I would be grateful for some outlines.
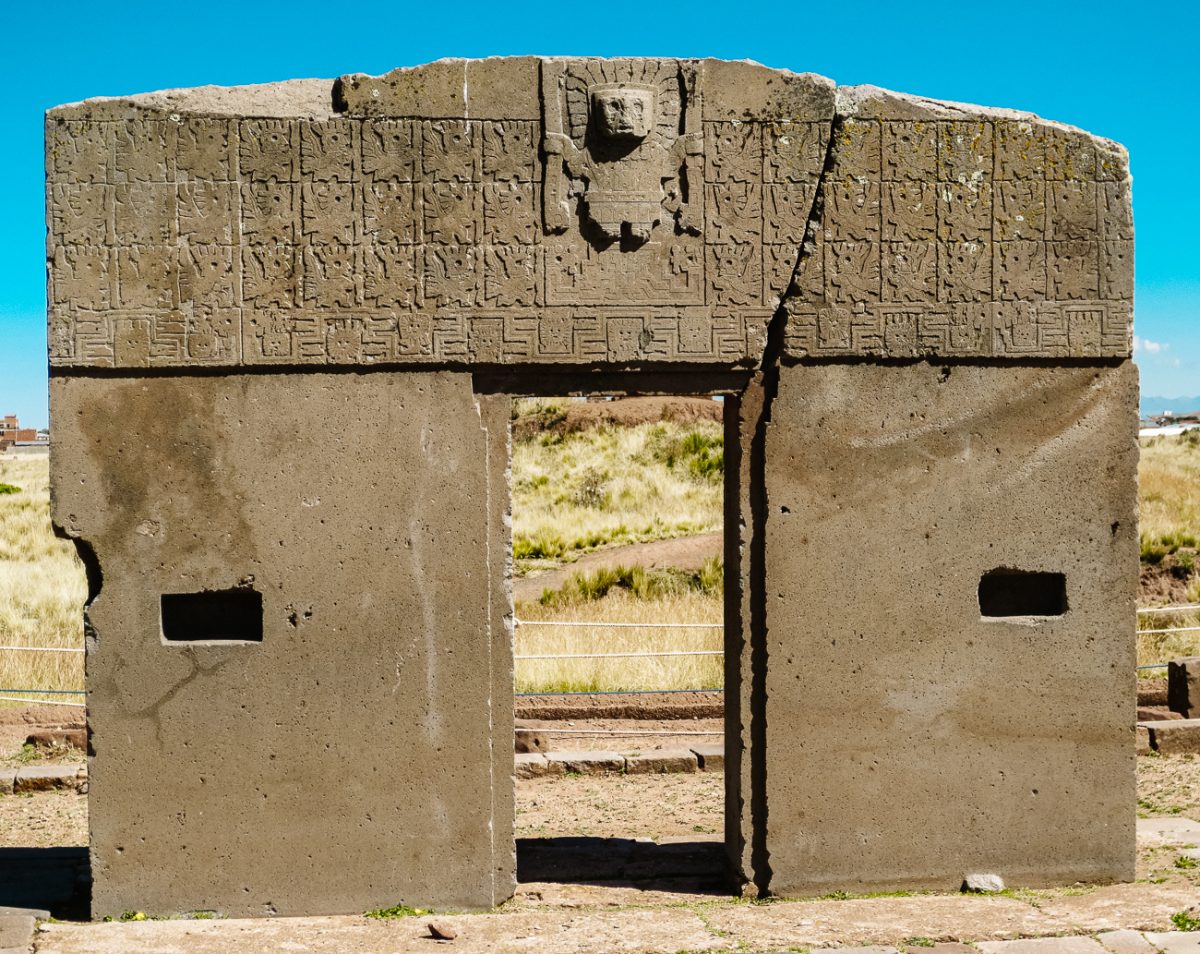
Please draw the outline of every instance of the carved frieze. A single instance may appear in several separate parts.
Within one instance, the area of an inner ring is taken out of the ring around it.
[[[787,303],[786,349],[796,357],[977,355],[995,357],[1123,357],[1131,352],[1132,252],[1128,178],[1113,153],[1084,133],[1044,122],[984,113],[972,120],[953,119],[889,94],[869,93],[836,125],[828,170],[822,184],[820,240],[805,246],[796,275],[796,293]],[[925,111],[926,118],[891,119],[892,114]],[[1099,170],[1107,164],[1112,180],[1101,180]]]
[[[858,102],[834,123],[834,90],[828,81],[741,64],[669,59],[546,59],[512,64],[510,92],[500,95],[506,60],[484,70],[496,89],[437,92],[408,82],[388,87],[356,80],[344,113],[281,115],[277,108],[241,116],[152,105],[63,107],[47,118],[49,337],[52,363],[61,367],[390,362],[758,362],[767,321],[783,302],[786,346],[795,357],[903,355],[1061,356],[1129,354],[1133,248],[1127,165],[1119,147],[1031,118],[939,109],[888,96]]]

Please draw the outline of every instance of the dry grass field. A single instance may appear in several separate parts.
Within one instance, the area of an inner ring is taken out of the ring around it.
[[[624,587],[598,600],[571,602],[565,605],[519,604],[516,611],[522,623],[516,627],[515,652],[516,656],[554,654],[676,652],[701,651],[711,653],[723,648],[721,591],[690,589],[643,599]],[[721,655],[681,655],[657,657],[567,658],[535,660],[518,658],[516,665],[516,692],[720,688],[723,684]],[[660,624],[700,624],[701,629],[652,628]],[[619,623],[620,627],[597,627],[582,625],[589,622]],[[578,625],[538,626],[539,621]]]
[[[1177,436],[1142,439],[1139,473],[1139,511],[1142,570],[1141,606],[1200,603],[1200,429]],[[1138,638],[1138,665],[1155,664],[1177,656],[1200,655],[1200,630],[1188,632],[1142,634]],[[1179,627],[1200,627],[1200,612],[1142,614],[1139,618],[1139,629],[1163,629]]]
[[[0,645],[82,648],[83,642],[82,608],[87,591],[83,568],[71,543],[54,538],[49,521],[48,457],[0,458],[0,487],[17,488],[0,494]],[[83,689],[83,656],[78,653],[40,653],[0,651],[0,690],[39,688]],[[66,697],[80,703],[82,697]],[[13,696],[9,690],[0,695]]]
[[[567,434],[545,431],[514,440],[512,456],[513,550],[518,574],[531,567],[568,561],[580,554],[601,547],[680,537],[721,529],[723,444],[721,424],[707,420],[683,424],[658,420],[629,427],[598,427]],[[552,400],[516,401],[516,416],[552,418],[558,406]]]
[[[600,427],[569,434],[531,434],[513,443],[514,546],[517,570],[565,564],[591,550],[721,529],[721,430],[712,421],[659,421],[628,427]],[[54,538],[48,521],[48,458],[0,458],[0,483],[20,489],[0,495],[0,645],[82,647],[81,607],[87,593],[83,570],[70,544]],[[1196,566],[1200,533],[1200,432],[1143,441],[1140,476],[1143,605],[1200,601],[1200,566]],[[614,580],[585,573],[545,600],[518,604],[517,617],[528,622],[721,623],[722,609],[719,565],[693,573],[648,572],[633,564]],[[517,663],[517,691],[695,688],[721,685],[720,656],[695,656],[522,660]],[[720,650],[721,630],[521,626],[516,633],[516,655]],[[82,657],[78,654],[0,652],[0,689],[82,689]],[[1138,664],[1154,664],[1179,655],[1200,654],[1200,631],[1139,636]],[[1200,627],[1200,612],[1140,616],[1142,628]],[[522,402],[517,413],[545,413],[549,402]]]

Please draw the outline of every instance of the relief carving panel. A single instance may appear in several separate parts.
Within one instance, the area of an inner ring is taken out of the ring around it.
[[[746,66],[734,74],[705,60],[543,59],[506,97],[478,91],[487,111],[352,101],[329,115],[195,115],[154,105],[62,107],[47,118],[49,336],[52,364],[67,367],[393,362],[707,362],[751,366],[760,360],[766,325],[782,302],[786,310],[785,346],[795,357],[905,355],[1127,356],[1132,298],[1133,231],[1126,157],[1119,146],[1037,119],[864,93],[834,122],[834,88],[827,81]]]

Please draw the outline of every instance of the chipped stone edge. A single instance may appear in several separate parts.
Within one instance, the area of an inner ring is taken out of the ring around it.
[[[899,92],[869,84],[837,86],[835,94],[836,116],[840,119],[874,119],[894,121],[915,120],[1006,120],[1020,122],[1086,139],[1115,155],[1124,166],[1128,167],[1128,151],[1122,144],[1073,125],[1042,117],[1034,113],[1005,107],[998,107],[944,100]]]
[[[52,119],[124,119],[146,114],[182,112],[198,116],[329,119],[343,115],[334,105],[338,87],[343,84],[390,83],[417,75],[430,67],[464,68],[526,62],[567,62],[579,60],[624,61],[640,57],[582,57],[537,55],[470,58],[448,57],[412,66],[402,66],[381,74],[352,73],[336,78],[309,78],[236,86],[210,85],[86,99],[53,107],[46,114]],[[1120,143],[1068,124],[1044,118],[1027,111],[944,100],[904,93],[868,84],[842,86],[820,74],[770,66],[751,59],[674,58],[693,65],[717,64],[758,68],[788,80],[813,84],[815,93],[833,92],[835,100],[835,114],[838,118],[937,119],[949,120],[1002,119],[1025,122],[1088,138],[1127,161],[1127,151]],[[464,90],[469,79],[464,72]]]
[[[334,79],[294,79],[269,83],[237,86],[208,85],[197,87],[172,89],[118,96],[95,97],[54,107],[47,111],[47,118],[59,120],[108,120],[135,119],[145,114],[182,113],[203,117],[332,119],[339,115],[333,108]]]

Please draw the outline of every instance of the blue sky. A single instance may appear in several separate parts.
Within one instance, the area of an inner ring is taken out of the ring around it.
[[[1200,145],[1200,113],[1195,92],[1195,11],[1189,4],[1025,3],[985,4],[713,3],[677,4],[580,1],[555,4],[322,2],[195,4],[124,2],[114,4],[62,1],[52,4],[10,4],[0,19],[0,71],[7,91],[0,214],[7,245],[0,259],[0,414],[16,411],[30,425],[46,424],[42,113],[51,106],[84,98],[207,84],[231,85],[360,71],[374,73],[448,56],[482,56],[526,53],[707,56],[754,59],[771,66],[821,73],[843,84],[868,83],[939,98],[1026,109],[1121,141],[1131,152],[1137,237],[1136,352],[1144,393],[1166,396],[1200,395],[1200,268],[1193,238],[1200,215],[1196,168]]]

